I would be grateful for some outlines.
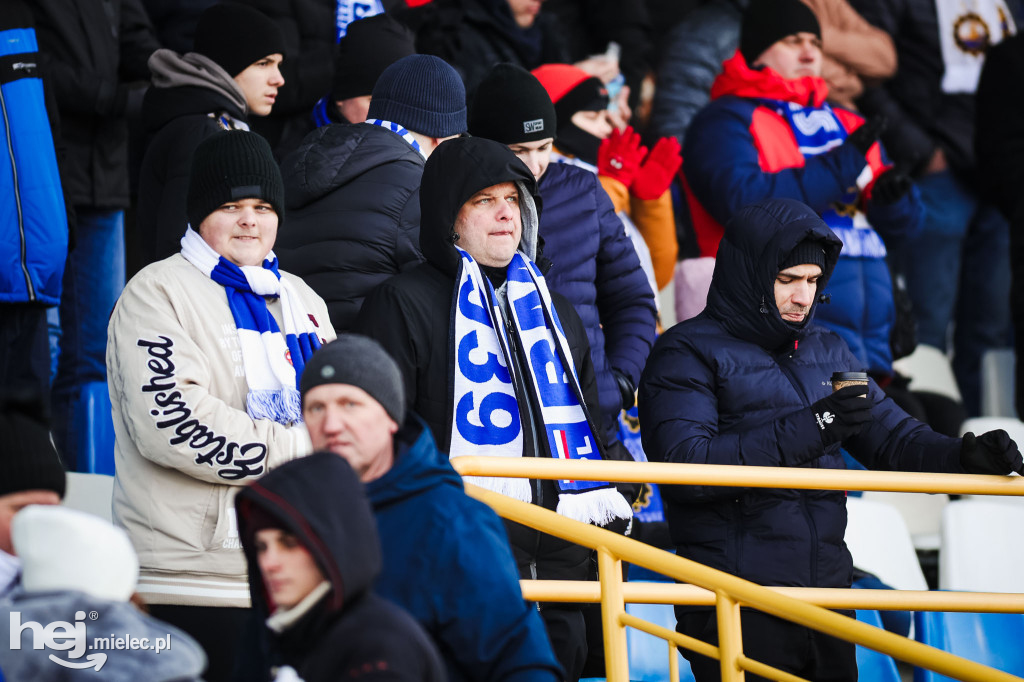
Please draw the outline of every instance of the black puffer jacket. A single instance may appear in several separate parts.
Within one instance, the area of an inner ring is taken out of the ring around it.
[[[283,169],[289,225],[278,236],[275,250],[283,268],[300,277],[326,301],[332,322],[339,333],[349,329],[367,292],[401,270],[422,260],[419,248],[420,201],[419,189],[424,159],[408,142],[389,130],[363,122],[355,125],[335,124],[316,129],[304,139],[300,148],[284,160]]]
[[[72,205],[108,209],[120,209],[129,206],[128,133],[126,110],[129,82],[149,80],[147,59],[159,46],[153,35],[153,29],[139,0],[36,0],[28,3],[34,14],[40,56],[58,104],[62,137],[67,149],[66,163],[62,168],[62,183]]]
[[[465,138],[443,143],[433,153],[429,162],[439,171],[425,175],[421,198],[422,216],[420,243],[427,262],[385,282],[368,295],[352,330],[373,337],[385,347],[402,370],[408,407],[426,420],[441,452],[449,453],[453,420],[454,377],[450,325],[453,313],[453,297],[460,259],[451,237],[456,215],[465,201],[479,190],[504,182],[517,182],[521,192],[529,192],[539,207],[536,182],[528,169],[504,145],[480,138]],[[507,524],[514,553],[524,577],[531,577],[531,563],[537,571],[536,577],[558,579],[585,579],[589,572],[589,550],[514,524]],[[552,301],[568,342],[586,405],[591,415],[600,415],[596,380],[585,329],[569,300],[552,291]],[[554,510],[558,496],[552,481],[534,485],[534,501]],[[537,214],[529,215],[529,202],[521,202],[523,212],[523,250],[529,250],[530,221],[536,230]],[[608,451],[598,427],[592,430],[603,453],[612,458],[625,459],[630,456],[618,442]],[[529,438],[524,438],[524,456],[534,455]],[[538,243],[536,261],[545,270]]]
[[[255,610],[263,615],[275,611],[260,573],[254,540],[256,529],[277,528],[295,536],[313,557],[331,589],[289,625],[279,624],[272,630],[269,663],[273,666],[290,665],[305,682],[331,681],[351,678],[422,682],[442,682],[447,678],[436,647],[419,624],[405,611],[374,593],[371,588],[381,570],[382,558],[376,523],[362,484],[344,459],[330,452],[320,452],[282,466],[240,492],[236,501],[239,532],[248,564],[249,582]]]
[[[151,87],[144,97],[142,114],[148,140],[140,171],[137,205],[137,226],[143,265],[150,264],[179,252],[181,239],[187,226],[186,205],[192,154],[203,140],[219,131],[245,123],[245,99],[234,81],[226,82],[219,80],[222,74],[210,69],[204,72],[184,61],[181,55],[162,49],[151,60],[151,69],[156,73],[155,80],[172,83],[203,72],[210,79],[202,85],[183,85],[175,87]]]

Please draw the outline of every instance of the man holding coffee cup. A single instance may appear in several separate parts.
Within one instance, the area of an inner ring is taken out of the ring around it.
[[[669,330],[657,341],[640,381],[639,408],[644,450],[651,461],[844,469],[840,446],[870,469],[995,474],[1024,473],[1024,463],[1015,443],[1002,430],[958,439],[942,436],[904,413],[873,381],[849,375],[862,367],[839,336],[811,321],[843,244],[812,209],[796,200],[772,199],[746,206],[729,222],[719,249],[706,310]],[[850,587],[852,560],[844,542],[846,519],[844,491],[681,486],[664,486],[661,490],[677,554],[767,586]],[[854,645],[758,612],[743,610],[744,654],[804,678],[853,681],[857,679]],[[711,607],[679,606],[676,610],[678,631],[717,644],[715,613]],[[718,661],[685,651],[698,682],[718,679]]]

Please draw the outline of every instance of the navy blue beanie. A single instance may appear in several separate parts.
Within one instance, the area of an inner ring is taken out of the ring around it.
[[[400,125],[413,132],[436,138],[449,137],[467,132],[467,113],[465,87],[460,77],[453,67],[441,59],[431,55],[413,54],[400,59],[384,70],[374,86],[367,118],[386,120]]]

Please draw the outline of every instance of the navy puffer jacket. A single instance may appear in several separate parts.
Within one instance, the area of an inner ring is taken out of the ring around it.
[[[600,402],[606,426],[617,430],[617,416],[623,406],[619,386],[612,370],[617,370],[635,387],[655,339],[657,312],[651,287],[641,267],[639,259],[609,198],[592,172],[566,164],[551,164],[541,178],[539,186],[544,205],[540,223],[540,233],[552,265],[545,276],[550,288],[569,299],[585,326],[596,374]]]
[[[288,217],[287,225],[280,231],[275,250],[283,268],[303,279],[326,302],[333,325],[338,333],[349,329],[367,292],[407,267],[420,262],[419,237],[420,210],[419,189],[425,159],[409,143],[388,129],[364,123],[354,125],[334,124],[313,130],[282,164]]]
[[[658,339],[641,379],[639,403],[644,451],[652,461],[733,465],[844,468],[838,443],[824,449],[810,405],[831,393],[831,373],[864,369],[837,335],[809,321],[800,330],[783,321],[774,302],[774,280],[780,266],[796,244],[810,237],[825,244],[826,266],[818,287],[823,289],[838,259],[840,242],[810,208],[794,200],[767,200],[742,209],[725,229],[705,312],[670,329]],[[827,587],[848,587],[853,563],[844,542],[846,522],[845,492],[837,491],[681,486],[662,487],[672,537],[680,555],[764,585]],[[872,469],[963,473],[959,463],[960,440],[941,436],[903,412],[872,381],[868,398],[874,403],[873,420],[862,433],[842,445],[862,463]]]

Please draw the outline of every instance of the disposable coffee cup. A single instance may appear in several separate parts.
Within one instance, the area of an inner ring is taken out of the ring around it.
[[[834,372],[831,378],[832,388],[834,392],[851,385],[868,385],[868,374],[865,372]]]

